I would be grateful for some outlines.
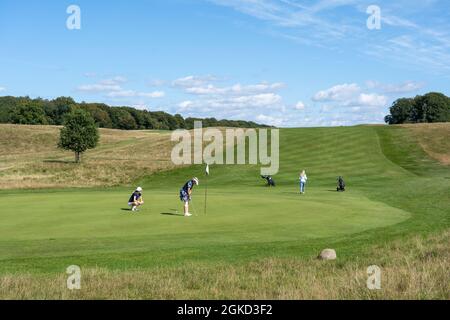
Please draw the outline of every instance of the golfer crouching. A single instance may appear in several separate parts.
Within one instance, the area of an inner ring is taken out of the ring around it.
[[[144,203],[143,199],[142,194],[143,189],[140,187],[138,187],[133,193],[130,198],[128,204],[132,209],[130,210],[134,212],[139,210],[138,209],[138,207],[143,205]]]
[[[184,202],[184,217],[189,217],[193,215],[189,213],[189,202],[191,201],[192,193],[192,192],[194,185],[199,185],[199,179],[194,177],[194,178],[188,181],[183,187],[180,191],[180,200]]]

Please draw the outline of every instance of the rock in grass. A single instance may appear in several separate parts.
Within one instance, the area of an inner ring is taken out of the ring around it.
[[[318,257],[318,259],[323,260],[336,260],[337,257],[336,252],[334,249],[326,249],[322,251]]]

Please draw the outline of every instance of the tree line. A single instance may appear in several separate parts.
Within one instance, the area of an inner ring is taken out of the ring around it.
[[[249,121],[235,120],[218,120],[214,118],[183,118],[180,114],[172,115],[162,111],[154,111],[140,110],[130,107],[125,106],[121,107],[112,107],[102,103],[88,103],[84,102],[78,103],[71,97],[59,97],[53,100],[38,98],[5,96],[0,98],[0,123],[4,123],[38,125],[60,125],[64,124],[65,116],[75,110],[80,109],[88,112],[94,120],[97,127],[127,130],[155,129],[160,130],[193,129],[194,125],[194,121],[201,120],[203,123],[203,127],[242,127],[249,128],[266,127],[268,126]]]
[[[386,123],[391,124],[418,123],[450,122],[450,98],[441,93],[432,92],[424,95],[419,95],[414,98],[402,98],[395,101],[390,109],[390,114],[385,117]]]

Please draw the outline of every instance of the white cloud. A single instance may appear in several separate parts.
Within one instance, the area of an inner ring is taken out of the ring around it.
[[[4,87],[0,87],[0,92],[2,92],[6,91],[6,88]]]
[[[300,101],[295,105],[294,109],[299,110],[304,110],[306,108],[305,104],[301,101]]]
[[[320,103],[326,102],[327,104],[321,106],[322,112],[328,112],[334,107],[381,107],[386,107],[388,103],[388,97],[382,94],[362,92],[362,90],[358,84],[353,83],[351,84],[343,84],[337,85],[325,90],[320,91],[314,95],[313,100]],[[373,87],[375,83],[368,82],[368,87]]]
[[[163,91],[156,91],[152,92],[148,92],[150,93],[142,92],[137,92],[138,96],[142,97],[155,98],[160,98],[165,97],[165,92]]]
[[[98,93],[114,91],[118,91],[122,90],[121,86],[116,84],[107,84],[97,83],[99,84],[94,84],[82,85],[77,88],[78,91],[90,93]]]
[[[96,94],[102,93],[106,96],[112,98],[129,98],[133,97],[152,98],[161,98],[165,96],[165,92],[161,91],[147,92],[140,92],[140,91],[124,89],[122,85],[127,82],[126,78],[122,76],[117,76],[112,78],[102,80],[97,83],[93,84],[82,85],[77,88],[77,90],[82,92]]]
[[[184,110],[188,109],[194,105],[194,103],[193,102],[188,100],[189,101],[184,101],[178,104],[178,105],[180,109],[180,110]]]
[[[173,86],[178,87],[191,87],[189,88],[195,87],[199,87],[209,83],[209,82],[218,81],[217,77],[211,75],[201,76],[195,76],[191,75],[189,76],[184,77],[174,80],[172,83]]]
[[[132,109],[133,108],[140,110],[148,110],[148,106],[147,105],[142,103],[143,104],[136,104],[132,105]]]
[[[161,91],[149,92],[139,92],[132,90],[122,90],[118,91],[113,91],[108,93],[107,96],[110,97],[114,98],[127,97],[137,97],[156,98],[161,98],[165,96],[165,92]]]
[[[408,81],[402,83],[396,84],[383,84],[379,82],[375,81],[368,81],[366,86],[370,89],[376,89],[380,90],[385,93],[390,94],[399,94],[415,92],[425,87],[425,83],[422,82]]]
[[[128,81],[127,80],[125,77],[120,76],[116,76],[116,77],[108,79],[103,80],[99,83],[101,84],[108,85],[117,85],[122,84]]]
[[[337,85],[325,90],[320,91],[315,94],[313,98],[314,101],[344,101],[352,98],[355,94],[360,92],[360,88],[357,84],[354,83],[350,84],[345,84]]]
[[[116,76],[116,77],[105,79],[102,80],[97,83],[93,84],[82,85],[77,88],[78,91],[86,92],[91,93],[98,93],[107,92],[118,91],[122,91],[121,83],[122,84],[124,83],[128,80],[124,77],[120,76]]]
[[[190,112],[193,114],[208,116],[212,111],[216,117],[222,116],[230,118],[237,118],[239,115],[254,119],[254,110],[259,108],[270,109],[275,109],[279,111],[285,110],[285,106],[281,105],[282,97],[275,92],[286,86],[280,82],[268,83],[270,82],[263,82],[255,84],[248,84],[244,85],[239,83],[227,86],[219,86],[214,83],[219,78],[211,76],[190,76],[178,79],[172,82],[174,86],[179,88],[185,93],[198,96],[198,100],[189,100],[183,101],[178,104],[178,112]]]
[[[261,93],[267,93],[278,90],[286,86],[284,83],[269,83],[263,82],[263,83],[247,85],[237,84],[227,87],[219,87],[212,84],[205,84],[201,86],[193,85],[195,86],[189,86],[187,82],[183,82],[183,85],[180,85],[186,93],[198,95],[249,95]]]
[[[387,97],[382,95],[374,94],[369,94],[361,93],[358,98],[356,102],[356,105],[360,106],[375,107],[384,107],[387,105],[388,101]]]
[[[254,95],[225,98],[211,99],[206,102],[207,105],[213,108],[245,108],[264,107],[268,107],[276,105],[281,103],[282,99],[279,95],[272,93],[266,93]]]
[[[264,124],[275,126],[280,126],[283,124],[284,120],[283,118],[276,117],[268,115],[260,114],[256,117],[256,119],[257,121]]]

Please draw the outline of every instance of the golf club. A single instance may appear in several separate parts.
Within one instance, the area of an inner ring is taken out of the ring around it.
[[[192,211],[194,215],[195,216],[199,216],[197,214],[197,210],[196,212],[193,202],[192,198],[191,201],[191,205],[190,203],[192,210]]]

